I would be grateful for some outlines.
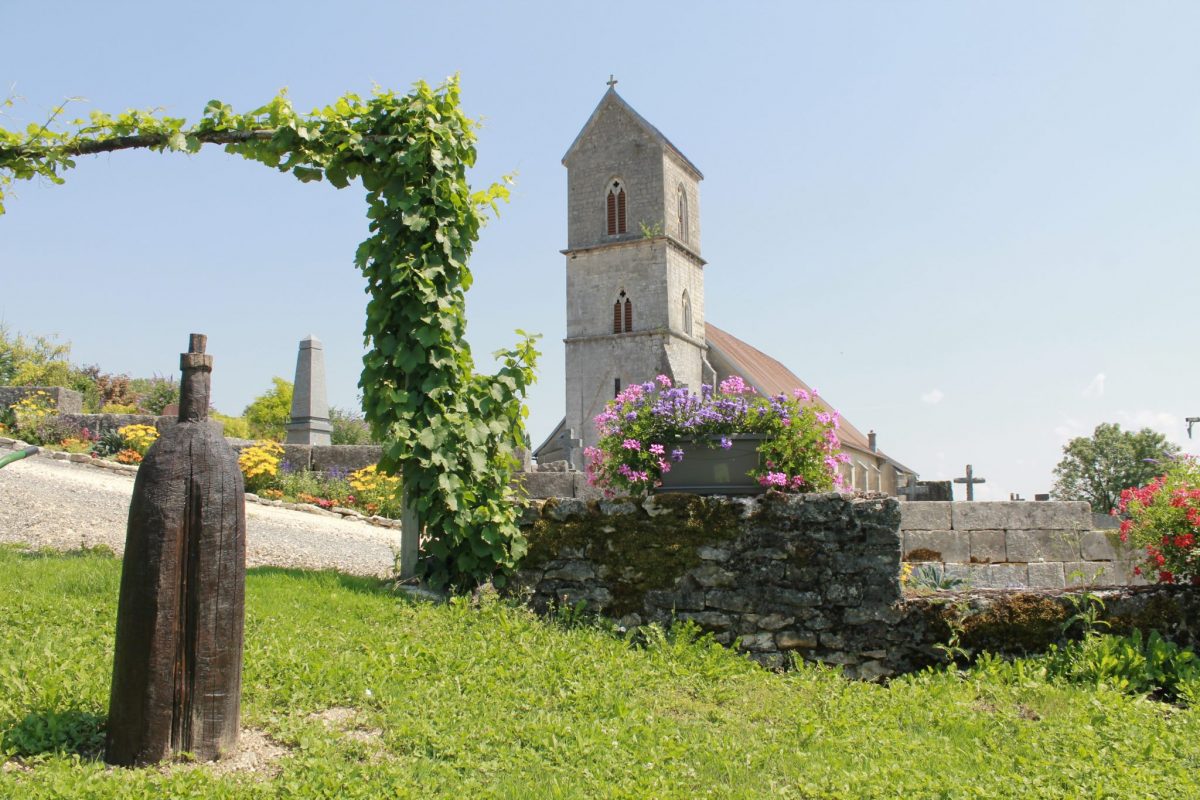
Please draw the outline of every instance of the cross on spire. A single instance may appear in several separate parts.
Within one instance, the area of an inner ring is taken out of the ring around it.
[[[974,478],[972,465],[968,464],[965,471],[966,473],[965,477],[954,478],[954,483],[962,484],[966,484],[967,500],[972,502],[974,498],[973,484],[982,483],[986,482],[985,478]]]
[[[610,77],[608,81],[607,80],[607,85],[610,89],[614,89],[618,81],[610,72]]]

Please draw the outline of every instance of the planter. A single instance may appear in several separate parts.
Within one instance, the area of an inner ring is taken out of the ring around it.
[[[761,436],[750,434],[728,436],[733,445],[727,450],[719,446],[720,436],[706,437],[702,440],[683,440],[672,445],[685,451],[682,462],[672,463],[670,471],[662,475],[662,485],[657,492],[681,492],[708,495],[748,495],[764,493],[766,489],[748,474],[759,467],[758,447],[762,440]]]

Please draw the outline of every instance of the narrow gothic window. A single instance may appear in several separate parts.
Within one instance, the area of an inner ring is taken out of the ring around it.
[[[678,186],[677,197],[677,207],[678,212],[680,240],[686,244],[689,240],[688,209],[688,204],[687,193],[682,184]]]
[[[620,180],[614,180],[608,190],[606,200],[606,212],[607,232],[609,236],[627,233],[626,218],[626,192]]]
[[[621,380],[619,377],[614,379],[614,397],[620,394],[621,388]]]
[[[631,331],[632,309],[630,300],[627,296],[625,291],[622,289],[613,307],[613,334]]]
[[[693,328],[692,309],[688,293],[685,289],[683,293],[682,302],[683,332],[692,336]]]

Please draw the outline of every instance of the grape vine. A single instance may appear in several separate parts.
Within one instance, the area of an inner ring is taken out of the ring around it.
[[[472,193],[465,176],[476,157],[474,123],[461,112],[456,78],[434,89],[421,81],[407,95],[382,90],[365,99],[350,93],[307,115],[297,113],[283,92],[259,109],[241,115],[219,100],[209,102],[197,124],[151,112],[130,111],[114,116],[99,112],[58,128],[61,105],[47,122],[18,133],[0,128],[0,215],[6,191],[15,181],[43,178],[59,184],[78,156],[135,148],[193,153],[206,144],[224,145],[226,151],[291,174],[302,182],[327,181],[340,190],[359,179],[366,192],[370,236],[356,249],[355,262],[367,280],[366,352],[361,380],[365,418],[386,442],[380,469],[401,477],[403,489],[427,530],[417,571],[432,585],[463,589],[489,579],[501,585],[525,551],[512,490],[513,448],[524,444],[525,392],[534,379],[535,338],[524,333],[514,348],[496,353],[501,365],[496,375],[477,375],[466,338],[465,293],[473,280],[467,263],[487,210],[509,196],[504,182]]]

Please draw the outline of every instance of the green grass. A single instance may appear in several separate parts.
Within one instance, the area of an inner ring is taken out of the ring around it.
[[[845,681],[833,671],[803,667],[785,675],[767,673],[721,647],[661,636],[639,651],[593,627],[563,629],[503,603],[432,605],[395,598],[377,582],[332,574],[268,569],[252,570],[248,579],[243,721],[289,747],[273,778],[238,773],[221,777],[190,768],[115,769],[65,750],[92,745],[107,707],[120,563],[100,554],[50,556],[0,548],[0,751],[0,762],[17,750],[30,771],[0,770],[0,798],[316,797],[685,798],[703,797],[1096,798],[1200,797],[1200,713],[1104,689],[932,672],[880,686]],[[376,736],[330,727],[314,714],[337,706],[357,709],[352,725]]]

